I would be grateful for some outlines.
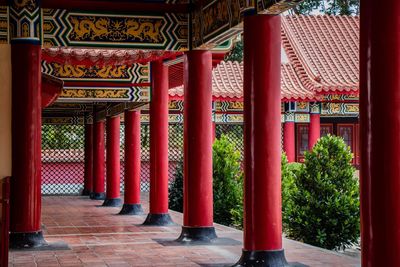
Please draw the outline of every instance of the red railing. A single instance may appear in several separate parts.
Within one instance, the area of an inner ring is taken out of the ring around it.
[[[10,185],[10,177],[0,180],[0,267],[8,267],[8,260],[9,238],[9,207]]]

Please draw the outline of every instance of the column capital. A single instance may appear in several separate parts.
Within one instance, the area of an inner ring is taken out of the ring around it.
[[[310,102],[309,107],[310,105],[310,114],[320,114],[321,112],[321,103],[319,102]]]
[[[41,12],[39,0],[31,0],[27,1],[15,0],[9,0],[9,21],[10,37],[11,43],[20,43],[41,44],[42,36],[42,31]]]
[[[295,113],[293,112],[285,112],[284,117],[284,122],[295,122]]]
[[[84,124],[93,124],[94,118],[92,113],[88,114],[86,114],[84,118]]]

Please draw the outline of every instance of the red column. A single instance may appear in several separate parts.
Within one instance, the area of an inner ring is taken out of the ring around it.
[[[295,114],[291,113],[289,114],[285,114],[285,121],[283,125],[283,149],[285,152],[289,163],[290,162],[295,162],[295,128],[294,115]]]
[[[28,2],[8,1],[9,8],[8,25],[10,29],[12,77],[12,178],[10,182],[10,247],[17,248],[22,248],[42,246],[48,244],[44,241],[41,229],[41,88],[41,41],[42,33],[39,24],[41,20],[41,9],[37,0],[33,0]]]
[[[309,134],[309,150],[311,151],[313,147],[317,142],[320,137],[320,108],[318,103],[311,103],[310,106],[310,115]]]
[[[82,195],[89,196],[93,189],[93,125],[92,123],[88,124],[89,123],[85,124],[85,162],[84,183],[84,189],[83,187]]]
[[[106,175],[107,173],[106,181],[107,185],[106,190],[106,198],[102,206],[114,207],[121,206],[122,202],[120,198],[120,161],[120,119],[119,115],[114,117],[108,117],[106,123],[106,136],[107,134],[106,143],[107,148],[106,167]]]
[[[282,245],[281,192],[281,147],[280,143],[281,137],[281,95],[280,91],[281,37],[281,25],[280,16],[262,15],[244,17],[244,131],[245,183],[244,196],[245,200],[244,211],[244,246],[242,258],[238,261],[237,266],[254,266],[264,262],[263,266],[287,266]]]
[[[93,191],[90,196],[91,199],[100,200],[104,200],[105,198],[105,145],[104,141],[105,141],[104,135],[105,127],[105,121],[95,121],[94,124],[93,148],[94,149],[93,154],[93,159],[94,163],[93,168]]]
[[[400,126],[400,77],[400,0],[386,0],[383,5],[379,1],[363,0],[361,5],[360,88],[361,174],[361,214],[362,266],[400,266],[400,174],[400,140],[399,136]]]
[[[41,45],[18,43],[12,45],[12,148],[12,169],[10,209],[11,212],[10,217],[10,247],[40,246],[44,244],[41,228],[41,66]]]
[[[141,135],[140,112],[139,110],[127,110],[124,117],[125,129],[125,175],[124,179],[125,183],[124,204],[122,209],[119,214],[124,215],[139,215],[144,212],[140,203],[140,191],[141,157]]]
[[[163,65],[162,61],[151,62],[152,88],[152,97],[150,105],[150,211],[144,223],[146,225],[167,225],[172,224],[172,220],[168,212],[168,127],[168,67]]]
[[[213,133],[212,110],[212,52],[197,50],[187,52],[184,64],[184,211],[184,218],[181,236],[179,240],[186,242],[195,241],[209,241],[217,237],[213,225],[213,207],[212,152]]]
[[[214,120],[212,123],[212,141],[214,142],[216,138],[216,124]]]

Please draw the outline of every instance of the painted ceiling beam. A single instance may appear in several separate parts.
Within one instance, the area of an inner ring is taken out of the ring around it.
[[[190,8],[189,4],[171,4],[165,3],[126,1],[120,0],[116,1],[98,0],[56,0],[58,1],[50,0],[42,0],[42,8],[59,9],[73,10],[88,11],[93,11],[126,12],[144,12],[177,13],[189,13]]]

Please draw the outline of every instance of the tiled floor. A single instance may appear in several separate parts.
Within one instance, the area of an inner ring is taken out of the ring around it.
[[[146,216],[118,216],[119,208],[96,207],[103,202],[90,200],[84,197],[43,197],[43,222],[45,237],[48,242],[64,241],[69,244],[70,250],[55,251],[21,252],[14,251],[10,253],[10,266],[114,266],[228,266],[236,262],[241,254],[241,245],[201,246],[165,246],[154,240],[174,240],[180,235],[180,226],[164,227],[148,227],[141,225]],[[359,259],[337,254],[293,241],[284,239],[284,245],[287,259],[291,262],[297,262],[311,266],[360,266]],[[232,238],[238,241],[242,241],[242,232],[231,228],[216,225],[217,233],[220,237]],[[176,223],[180,224],[182,220],[182,214],[171,211],[171,215]],[[147,209],[147,196],[143,196],[144,209]]]

